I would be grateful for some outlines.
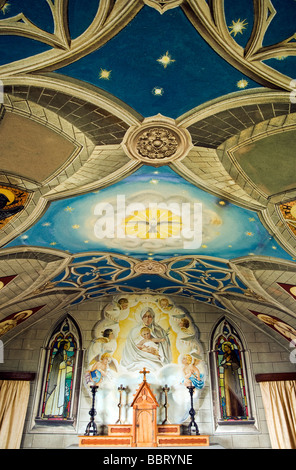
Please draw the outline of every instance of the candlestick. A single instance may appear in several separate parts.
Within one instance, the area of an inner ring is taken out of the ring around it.
[[[193,405],[193,394],[195,387],[193,386],[189,386],[186,388],[188,388],[190,395],[191,403],[191,407],[189,412],[191,419],[191,421],[188,427],[189,434],[191,435],[193,430],[194,428],[195,430],[195,434],[198,435],[199,435],[199,430],[194,418],[195,414],[196,414]]]
[[[99,386],[90,386],[92,393],[92,406],[89,412],[89,414],[91,417],[90,421],[87,426],[86,428],[85,435],[90,435],[91,432],[93,435],[97,435],[98,434],[97,429],[96,422],[95,424],[94,416],[97,414],[95,408],[95,397],[98,387]]]

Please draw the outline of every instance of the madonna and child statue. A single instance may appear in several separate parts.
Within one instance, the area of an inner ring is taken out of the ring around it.
[[[127,423],[131,418],[131,411],[127,401],[132,399],[141,378],[138,372],[144,368],[150,371],[149,382],[160,399],[164,385],[168,386],[169,392],[167,396],[171,422],[182,423],[188,418],[188,392],[187,387],[191,386],[195,387],[195,397],[198,398],[199,392],[205,385],[205,367],[202,348],[199,341],[199,331],[192,318],[185,308],[177,305],[167,296],[153,295],[133,295],[116,297],[104,307],[101,318],[94,326],[92,333],[93,338],[87,350],[85,366],[84,381],[86,389],[90,395],[91,386],[98,385],[97,410],[98,419],[102,424],[115,423],[117,418],[118,389],[123,383],[127,396],[125,411],[125,419]],[[160,407],[158,419],[162,421],[165,410]]]

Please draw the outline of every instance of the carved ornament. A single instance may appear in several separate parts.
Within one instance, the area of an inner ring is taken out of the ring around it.
[[[132,126],[127,132],[123,140],[122,145],[125,152],[131,159],[135,159],[149,165],[156,166],[166,165],[171,162],[181,159],[187,155],[192,146],[191,136],[187,130],[177,126],[174,120],[158,114],[157,116],[151,117],[144,120],[140,126]]]

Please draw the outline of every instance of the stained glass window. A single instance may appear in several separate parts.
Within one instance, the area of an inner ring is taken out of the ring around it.
[[[220,334],[215,337],[214,348],[217,373],[219,396],[220,418],[224,421],[243,421],[249,419],[248,399],[247,394],[246,380],[243,359],[243,347],[240,339],[235,329],[225,320],[220,328]]]
[[[63,323],[59,331],[54,334],[49,343],[49,354],[48,363],[46,371],[46,379],[41,412],[41,418],[49,420],[68,420],[71,416],[71,407],[73,396],[73,389],[77,351],[77,342],[74,335],[70,330],[68,318]]]

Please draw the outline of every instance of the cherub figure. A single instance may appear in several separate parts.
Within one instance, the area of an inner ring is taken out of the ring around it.
[[[111,357],[109,353],[105,353],[100,357],[101,356],[96,356],[93,361],[91,361],[90,365],[93,365],[92,366],[87,373],[87,377],[86,378],[88,385],[99,385],[107,375],[108,371],[108,366],[111,359]]]
[[[189,354],[185,354],[182,359],[183,368],[183,372],[184,378],[182,382],[186,387],[193,386],[198,389],[202,388],[204,384],[203,376],[196,365],[201,361],[196,359],[195,359]]]

